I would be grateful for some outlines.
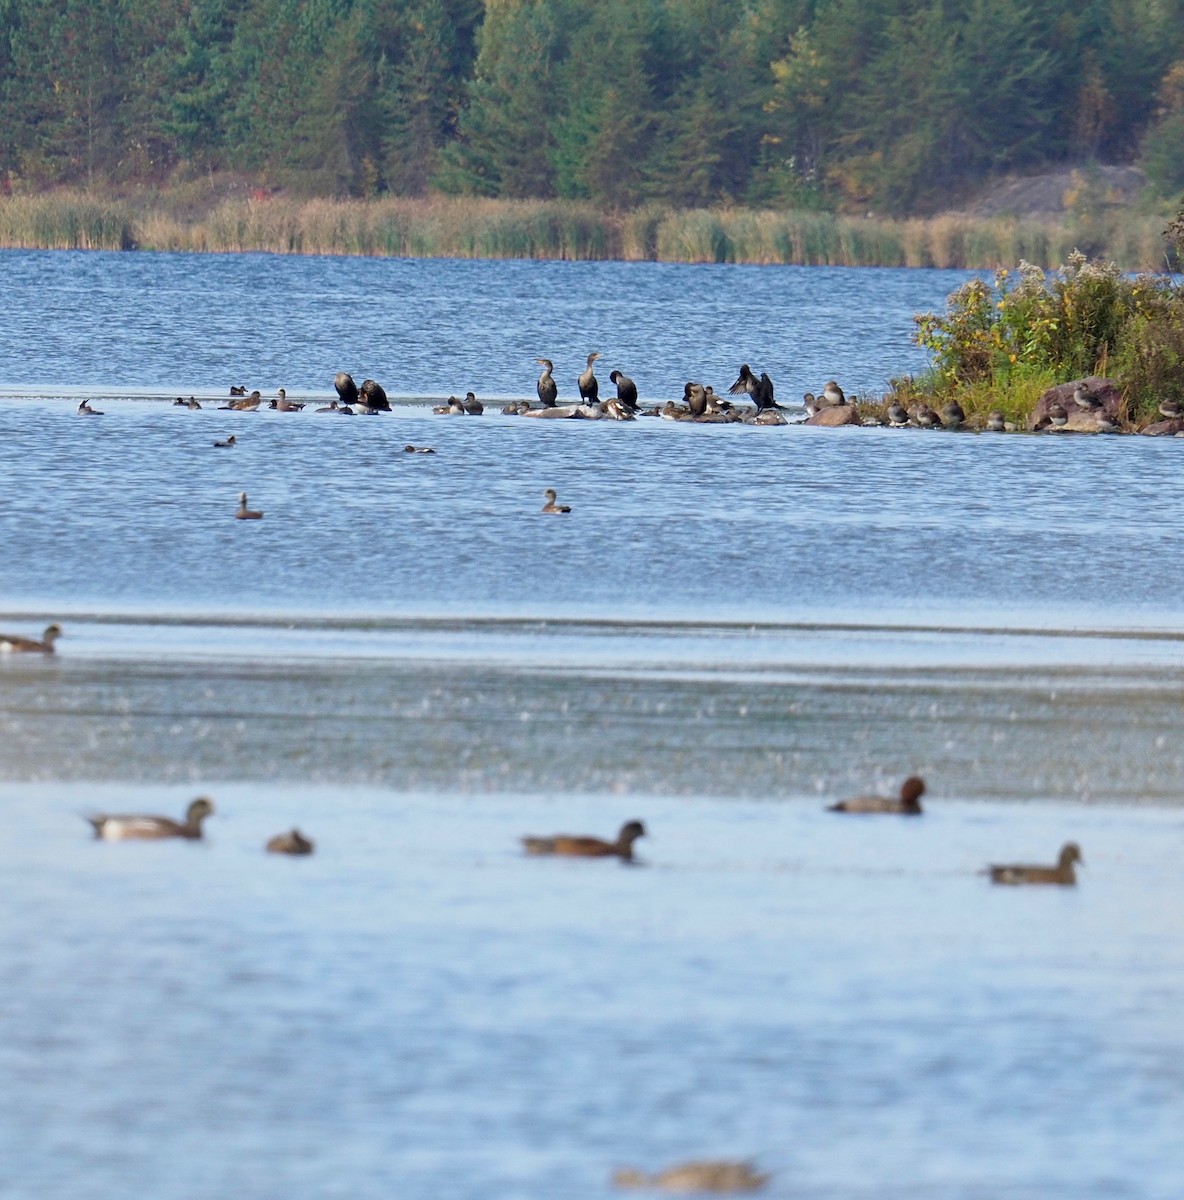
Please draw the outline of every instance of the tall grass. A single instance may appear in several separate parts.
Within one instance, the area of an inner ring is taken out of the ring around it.
[[[927,219],[858,218],[817,212],[746,209],[678,210],[654,203],[629,212],[607,212],[579,202],[445,198],[348,201],[275,197],[226,199],[202,213],[185,198],[162,193],[138,200],[96,197],[82,191],[0,198],[0,246],[8,248],[142,249],[220,252],[259,251],[287,254],[701,262],[990,269],[1024,260],[1051,268],[1088,240],[1090,251],[1132,270],[1162,269],[1165,249],[1160,218],[1117,212],[1091,221],[1088,230],[1073,223],[945,215]]]

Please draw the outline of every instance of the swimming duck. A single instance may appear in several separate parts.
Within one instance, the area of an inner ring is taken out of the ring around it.
[[[178,396],[173,402],[173,406],[185,406],[186,402],[183,397]]]
[[[230,397],[243,397],[247,395],[247,390],[244,384],[243,386],[230,386],[229,393]]]
[[[176,837],[193,840],[203,837],[202,821],[215,812],[213,802],[207,797],[198,797],[189,804],[184,822],[161,816],[124,814],[89,816],[84,818],[93,826],[96,838],[106,840],[158,839]]]
[[[316,408],[314,413],[336,413],[342,411],[338,404],[338,401],[334,398],[328,406],[324,406]]]
[[[1044,884],[1071,886],[1076,884],[1074,863],[1084,863],[1079,846],[1072,841],[1062,846],[1056,866],[1026,865],[989,865],[986,870],[993,883],[1009,885]]]
[[[636,410],[638,403],[638,392],[634,381],[618,370],[614,370],[609,374],[610,381],[616,385],[618,400],[631,410]]]
[[[1102,408],[1103,402],[1099,396],[1086,387],[1085,382],[1079,382],[1074,386],[1073,395],[1074,403],[1081,409],[1088,412],[1094,412]]]
[[[186,403],[186,407],[190,410],[201,410],[202,406],[195,397],[191,396]]]
[[[78,405],[77,414],[85,416],[94,415],[104,415],[103,411],[91,409],[88,400],[84,400]]]
[[[986,430],[994,432],[1003,432],[1006,428],[1006,421],[1004,413],[1000,410],[993,410],[988,416],[986,422]]]
[[[315,843],[300,832],[298,828],[293,827],[290,832],[276,835],[269,839],[265,846],[265,850],[270,853],[282,854],[298,856],[312,854],[315,848]]]
[[[467,415],[482,415],[484,411],[484,406],[476,397],[472,391],[468,391],[463,402],[463,406]]]
[[[236,444],[236,437],[232,435],[223,441],[215,441],[213,444],[215,448],[233,448]]]
[[[62,629],[56,622],[46,627],[40,640],[18,635],[0,634],[0,653],[30,653],[55,654],[54,642],[62,635]]]
[[[553,361],[546,359],[540,358],[536,360],[543,368],[536,385],[536,390],[540,400],[544,407],[555,407],[558,391],[556,383],[551,374],[554,368]]]
[[[839,802],[828,807],[826,811],[852,813],[882,813],[908,815],[919,815],[923,812],[919,801],[925,790],[925,784],[920,777],[913,776],[905,780],[901,786],[899,797],[895,799],[877,796],[862,796]]]
[[[340,400],[345,405],[351,405],[357,401],[359,395],[357,385],[349,373],[342,371],[336,374],[334,381],[334,386]]]
[[[908,425],[909,421],[909,416],[908,412],[902,404],[897,401],[889,405],[886,413],[889,425],[893,427],[904,427]]]
[[[965,412],[961,405],[955,400],[950,400],[942,409],[942,419],[946,427],[952,429],[958,429],[965,420]]]
[[[404,447],[404,453],[427,454],[435,454],[436,452],[433,448],[427,447],[417,447],[412,444],[406,444]]]
[[[546,502],[542,508],[542,513],[571,513],[570,506],[557,504],[557,493],[553,488],[547,488],[544,493]]]
[[[726,1161],[701,1161],[678,1164],[652,1175],[630,1168],[619,1169],[613,1173],[612,1184],[619,1188],[645,1188],[677,1193],[731,1193],[754,1192],[763,1188],[772,1176],[756,1172],[749,1163]]]
[[[597,351],[587,355],[587,362],[585,371],[579,375],[577,382],[580,395],[582,401],[594,403],[598,400],[598,382],[594,374],[593,363],[601,356]]]
[[[235,515],[237,519],[243,520],[258,519],[262,519],[263,515],[263,511],[251,510],[247,508],[247,493],[241,492],[239,499],[239,507]]]
[[[633,844],[639,838],[647,834],[641,821],[633,820],[622,825],[616,841],[612,842],[593,837],[560,834],[550,837],[536,837],[528,836],[521,839],[526,853],[533,855],[557,855],[587,857],[605,857],[616,856],[626,861],[633,860]]]

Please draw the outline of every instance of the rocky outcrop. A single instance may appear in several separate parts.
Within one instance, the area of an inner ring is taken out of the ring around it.
[[[1047,389],[1041,396],[1028,419],[1029,430],[1043,429],[1048,426],[1049,407],[1059,403],[1068,415],[1070,420],[1061,429],[1080,432],[1096,432],[1097,412],[1104,412],[1111,417],[1118,418],[1122,399],[1121,385],[1115,380],[1096,376],[1090,376],[1083,379],[1073,380]],[[1073,398],[1074,390],[1081,383],[1102,401],[1101,407],[1095,412],[1088,412],[1079,408]]]
[[[833,427],[861,424],[856,407],[851,404],[836,406],[830,406],[821,409],[801,423],[810,426]]]

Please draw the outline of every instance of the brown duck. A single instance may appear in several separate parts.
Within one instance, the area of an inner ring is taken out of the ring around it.
[[[206,797],[198,797],[189,804],[184,822],[180,822],[164,816],[122,814],[89,816],[85,819],[92,825],[96,838],[104,840],[138,840],[170,838],[175,837],[192,840],[199,839],[203,836],[202,821],[215,811],[212,801]]]
[[[294,827],[290,832],[274,836],[267,841],[265,848],[267,852],[272,853],[298,856],[312,854],[315,848],[315,843],[302,834],[300,830]]]
[[[1062,846],[1057,864],[1052,866],[1018,864],[1014,865],[988,865],[987,871],[993,883],[1008,885],[1042,884],[1066,886],[1076,885],[1074,863],[1084,863],[1079,846],[1072,841]]]
[[[920,777],[913,776],[905,780],[901,787],[899,797],[862,796],[842,801],[828,807],[827,811],[851,813],[880,813],[910,815],[920,815],[923,811],[919,801],[925,790],[925,784]]]
[[[56,622],[46,627],[40,640],[18,635],[0,634],[0,653],[32,653],[51,654],[55,653],[54,643],[58,637],[62,636],[62,629]]]
[[[606,857],[615,856],[627,861],[633,861],[633,844],[637,839],[647,835],[642,822],[634,820],[625,823],[621,828],[616,841],[608,841],[593,837],[561,834],[550,837],[540,837],[526,836],[521,839],[526,853],[533,855],[553,855],[587,857]]]

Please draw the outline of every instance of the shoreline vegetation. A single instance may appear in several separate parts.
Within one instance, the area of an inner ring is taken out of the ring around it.
[[[681,209],[658,203],[612,212],[585,202],[448,197],[348,200],[287,198],[258,189],[250,195],[225,199],[211,206],[194,206],[181,191],[128,198],[77,190],[0,197],[0,248],[293,254],[424,258],[605,260],[778,265],[992,269],[1027,262],[1050,270],[1077,251],[1113,262],[1125,270],[1158,272],[1179,264],[1163,231],[1164,218],[1117,208],[1058,220],[952,214],[916,218],[858,217],[819,212],[746,208]]]

